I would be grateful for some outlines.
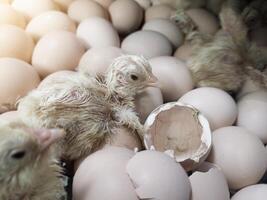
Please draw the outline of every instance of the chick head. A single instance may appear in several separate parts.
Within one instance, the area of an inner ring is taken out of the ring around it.
[[[153,75],[151,67],[149,63],[145,58],[141,56],[131,55],[123,55],[113,60],[113,61],[109,67],[106,78],[107,86],[110,90],[118,93],[119,94],[134,96],[145,88],[150,86],[153,87],[157,87],[157,78]]]

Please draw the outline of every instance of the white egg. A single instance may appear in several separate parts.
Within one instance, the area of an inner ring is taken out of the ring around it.
[[[259,184],[255,185],[252,185],[244,188],[237,192],[231,199],[232,200],[264,200],[266,198],[267,194],[267,184]]]
[[[9,5],[4,4],[0,4],[0,25],[6,24],[15,25],[21,28],[25,28],[26,24],[26,21],[24,17],[21,13],[17,11]]]
[[[192,45],[186,43],[182,45],[175,51],[174,56],[175,57],[185,62],[187,62],[192,55],[193,51],[193,49]]]
[[[216,88],[208,87],[201,87],[203,88],[198,88],[188,92],[179,99],[180,102],[186,103],[193,106],[199,110],[208,120],[210,124],[212,130],[223,127],[232,125],[235,121],[237,116],[237,108],[236,104],[234,100],[229,94],[222,90]]]

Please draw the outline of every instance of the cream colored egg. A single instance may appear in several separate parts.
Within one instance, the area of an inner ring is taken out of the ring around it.
[[[250,93],[242,97],[238,102],[238,109],[237,126],[240,126],[245,128],[260,138],[264,144],[267,144],[267,122],[266,124],[267,116],[267,92],[265,91],[260,91],[256,92]]]
[[[80,41],[75,34],[70,32],[64,31],[54,31],[49,33],[40,39],[35,48],[33,53],[32,62],[33,65],[36,69],[41,77],[44,77],[54,72],[62,70],[74,70],[78,65],[79,61],[81,57],[85,51],[84,47]]]
[[[27,33],[22,29],[16,26],[12,25],[4,25],[0,26],[0,57],[9,57],[16,58],[29,62],[31,61],[32,53],[33,52],[34,44],[33,40],[29,34]]]
[[[12,58],[0,58],[0,109],[0,113],[11,110],[14,110],[16,102],[22,97],[24,96],[30,91],[37,87],[40,81],[40,79],[36,71],[32,66],[21,60],[16,59]]]
[[[79,23],[88,18],[93,17],[100,17],[105,19],[109,19],[107,11],[99,4],[97,2],[88,0],[74,0],[70,5],[68,9],[68,14],[72,20],[73,19],[75,22]]]
[[[145,10],[152,6],[152,4],[151,0],[134,0]]]
[[[55,3],[59,6],[62,11],[66,12],[67,11],[69,6],[74,0],[54,0]]]
[[[141,29],[145,30],[149,30],[158,32],[162,34],[167,37],[172,44],[175,49],[179,47],[183,42],[184,37],[181,31],[177,25],[175,23],[168,19],[153,19],[155,20],[151,20],[144,24],[143,28]]]
[[[58,10],[56,4],[51,0],[14,0],[12,3],[12,7],[16,10],[21,12],[25,17],[28,22],[31,18],[32,18],[44,12],[51,10]]]
[[[13,8],[12,9],[11,5],[0,4],[0,25],[6,24],[15,25],[19,27],[24,28],[26,25],[26,21],[23,15],[17,11]]]
[[[201,33],[210,34],[215,34],[219,29],[219,24],[215,16],[212,15],[212,14],[205,10],[200,8],[193,8],[195,9],[190,9],[186,11],[187,15],[191,18],[198,28],[198,29]]]
[[[65,13],[57,11],[47,11],[33,18],[28,24],[26,28],[26,32],[27,32],[33,37],[35,41],[37,41],[43,36],[48,33],[52,31],[59,30],[64,30],[72,32],[76,32],[76,26],[75,24]]]
[[[263,176],[266,170],[266,165],[267,161],[265,148],[263,144],[258,137],[252,134],[244,128],[231,126],[218,129],[213,132],[213,147],[207,161],[214,163],[219,166],[222,170],[228,182],[230,189],[236,190],[252,184],[256,184]]]
[[[191,57],[193,52],[193,48],[192,45],[188,44],[184,44],[181,46],[175,51],[174,56],[175,57],[181,60],[186,62],[187,61],[188,61],[190,57]]]
[[[114,46],[119,47],[120,45],[120,39],[118,34],[110,22],[102,18],[97,17],[93,17],[88,19],[87,19],[80,23],[77,29],[77,35],[83,42],[87,49],[89,48],[96,47]]]
[[[162,56],[164,57],[158,57],[150,59],[149,61],[152,67],[153,74],[158,78],[161,91],[162,91],[164,102],[176,101],[183,95],[189,91],[193,89],[193,82],[190,71],[189,70],[183,62],[179,60],[174,57],[166,56]]]
[[[79,71],[89,74],[93,76],[100,75],[104,75],[109,66],[113,60],[114,59],[122,55],[124,53],[123,52],[120,48],[116,47],[111,46],[107,47],[98,47],[89,49],[82,57],[80,60],[78,68]]]
[[[135,100],[136,110],[139,116],[141,123],[144,123],[148,116],[154,109],[163,104],[163,97],[160,89],[158,88],[147,88],[142,92],[138,94],[137,95]]]
[[[143,19],[143,10],[139,5],[139,4],[132,0],[116,0],[111,4],[109,8],[109,12],[110,14],[112,23],[115,28],[118,32],[120,34],[124,34],[122,35],[128,34],[138,29],[140,26]]]
[[[258,184],[256,185],[252,185],[244,188],[236,193],[231,199],[232,200],[264,200],[266,198],[267,194],[267,184]]]
[[[235,121],[237,116],[237,108],[236,104],[234,100],[229,94],[222,90],[216,88],[208,87],[201,87],[203,88],[198,88],[190,91],[182,96],[179,100],[181,102],[186,103],[193,106],[199,110],[208,120],[210,124],[212,130],[214,130],[223,127],[232,125]]]
[[[105,9],[108,9],[109,7],[115,0],[93,0],[103,6]]]
[[[141,55],[147,58],[147,59],[160,56],[167,56],[172,54],[172,46],[168,39],[164,36],[161,34],[154,31],[149,31],[141,30],[143,31],[138,31],[133,33],[129,35],[122,41],[121,48],[127,53],[132,54]]]
[[[149,21],[149,20],[162,18],[165,19],[170,19],[170,18],[174,13],[175,15],[175,9],[167,5],[163,4],[159,5],[156,5],[148,8],[145,13],[145,22]]]

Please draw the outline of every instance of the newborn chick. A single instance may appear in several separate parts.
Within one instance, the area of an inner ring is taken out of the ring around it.
[[[30,129],[19,123],[0,121],[0,200],[61,200],[65,194],[63,184],[59,177],[60,175],[61,169],[54,159],[56,159],[55,152],[53,152],[53,146],[49,146],[63,136],[63,131],[59,130],[35,129]]]
[[[20,101],[18,108],[21,117],[27,125],[33,127],[62,128],[66,131],[66,135],[62,145],[65,157],[68,159],[75,160],[89,154],[103,146],[108,139],[115,133],[115,128],[121,127],[125,126],[140,136],[141,142],[144,132],[143,128],[135,111],[134,100],[135,95],[146,87],[153,86],[157,80],[153,74],[150,64],[142,57],[130,55],[124,55],[115,59],[109,67],[106,77],[91,77],[79,72],[65,77],[55,81],[54,84],[49,84],[45,87],[39,88],[33,91]]]

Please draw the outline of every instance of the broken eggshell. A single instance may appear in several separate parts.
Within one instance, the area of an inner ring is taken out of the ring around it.
[[[146,149],[154,148],[159,151],[165,152],[174,157],[176,161],[180,163],[185,169],[187,172],[195,168],[205,160],[209,153],[211,148],[211,131],[207,119],[201,114],[193,107],[179,102],[171,102],[166,104],[162,105],[157,108],[150,114],[145,123],[145,127],[146,133],[144,138],[144,142]]]

